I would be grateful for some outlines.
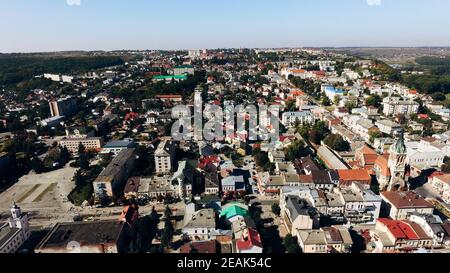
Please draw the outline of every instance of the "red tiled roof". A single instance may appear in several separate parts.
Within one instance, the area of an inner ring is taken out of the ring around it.
[[[220,163],[220,158],[217,156],[207,156],[200,159],[200,161],[198,166],[200,169],[204,169],[208,164]]]
[[[299,179],[300,183],[310,184],[314,183],[313,176],[311,175],[299,175]]]
[[[389,155],[385,154],[385,155],[380,156],[376,159],[375,164],[380,170],[382,175],[386,177],[390,177],[391,175],[390,170],[388,166],[388,161]]]
[[[428,235],[419,224],[416,223],[408,220],[403,221],[410,226],[414,231],[421,241],[422,240],[427,239],[431,239]]]
[[[338,170],[339,177],[341,182],[352,181],[360,181],[364,182],[366,181],[370,183],[371,179],[369,172],[365,169],[352,169],[348,170]]]
[[[256,230],[249,228],[248,231],[248,237],[246,238],[242,238],[236,242],[237,248],[240,250],[246,250],[250,249],[255,246],[262,248],[263,247],[262,244],[260,235]]]
[[[396,240],[406,239],[409,240],[417,240],[420,238],[419,237],[411,227],[410,225],[402,221],[388,219],[386,218],[380,218],[382,219],[378,219],[378,221],[388,228],[389,232],[394,236]]]

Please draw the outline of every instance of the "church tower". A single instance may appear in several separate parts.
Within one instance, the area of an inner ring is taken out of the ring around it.
[[[391,176],[390,180],[387,185],[384,186],[384,190],[391,191],[407,190],[406,164],[407,150],[404,140],[403,132],[399,137],[395,143],[390,147],[389,154],[390,152],[388,164]]]
[[[26,213],[22,213],[22,212],[19,206],[14,202],[10,209],[11,215],[9,219],[9,226],[12,228],[16,228],[22,230],[22,233],[28,237],[29,233],[30,233],[29,229],[29,225],[28,216]]]

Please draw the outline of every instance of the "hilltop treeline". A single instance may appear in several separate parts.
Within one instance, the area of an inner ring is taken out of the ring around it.
[[[90,70],[94,70],[112,66],[125,64],[123,58],[112,56],[94,56],[72,57],[54,57],[48,58],[42,57],[19,57],[1,56],[0,61],[0,86],[13,86],[23,81],[29,80],[33,77],[45,73],[61,73],[86,72]]]
[[[450,94],[450,56],[444,57],[438,57],[424,56],[416,59],[416,63],[422,67],[426,72],[425,74],[421,75],[404,75],[402,78],[403,83],[411,87],[419,90],[428,94],[433,94],[437,93]]]

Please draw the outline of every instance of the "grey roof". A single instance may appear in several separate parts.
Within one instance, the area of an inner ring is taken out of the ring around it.
[[[286,207],[290,213],[291,219],[293,222],[298,216],[303,215],[312,217],[317,213],[315,209],[316,208],[311,207],[306,201],[296,196],[287,196],[286,199]]]
[[[214,228],[216,227],[215,214],[214,209],[202,209],[200,210],[195,212],[192,216],[188,215],[185,216],[183,229],[184,228]]]
[[[315,184],[334,184],[334,181],[339,181],[339,177],[337,172],[333,170],[322,170],[318,171],[312,171],[313,180]]]
[[[8,223],[7,223],[0,227],[0,248],[10,239],[15,236],[16,233],[20,231],[20,229],[16,228],[11,228]]]
[[[334,193],[326,193],[327,202],[329,207],[343,207],[345,206],[345,202],[342,198],[340,194]]]
[[[345,170],[349,169],[346,164],[343,163],[330,149],[325,146],[321,146],[318,150],[318,156],[326,163],[329,168],[339,170],[343,169]]]
[[[325,245],[327,244],[324,232],[321,230],[311,230],[309,231],[299,231],[300,240],[302,241],[304,245]]]
[[[372,121],[368,119],[362,118],[357,121],[357,124],[367,129],[369,129],[373,127],[374,127],[374,125]]]
[[[66,248],[67,244],[72,241],[81,242],[84,244],[98,244],[106,242],[117,242],[117,240],[123,227],[123,223],[118,221],[97,221],[95,222],[85,222],[63,223],[59,223],[55,226],[52,229],[40,243],[37,248],[38,249],[49,247],[57,247]]]
[[[234,186],[238,183],[244,183],[244,177],[242,176],[230,176],[223,179],[222,180],[222,186]]]
[[[125,149],[127,150],[122,150],[111,162],[101,173],[96,180],[100,180],[106,177],[114,177],[120,172],[122,167],[134,156],[135,149]]]

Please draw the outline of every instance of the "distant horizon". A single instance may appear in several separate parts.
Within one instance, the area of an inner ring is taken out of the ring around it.
[[[10,52],[0,52],[0,54],[8,55],[15,54],[34,54],[57,53],[84,52],[102,52],[139,51],[178,51],[201,50],[210,50],[233,49],[251,49],[255,50],[274,49],[274,50],[281,49],[355,49],[359,48],[364,49],[399,49],[403,48],[412,49],[416,48],[419,49],[426,49],[428,48],[433,49],[437,49],[441,48],[446,49],[450,49],[450,45],[446,46],[312,46],[290,47],[232,47],[204,48],[181,48],[173,49],[175,48],[167,49],[162,48],[156,49],[113,49],[109,50],[103,49],[77,49],[59,50],[37,51]]]

